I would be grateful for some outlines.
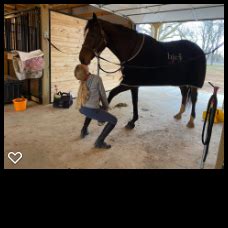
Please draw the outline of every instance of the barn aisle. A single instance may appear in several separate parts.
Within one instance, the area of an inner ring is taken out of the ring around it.
[[[84,140],[79,139],[79,135],[83,120],[83,116],[76,110],[74,104],[69,110],[53,109],[51,105],[41,106],[29,101],[27,110],[24,112],[14,112],[12,105],[5,105],[4,120],[4,144],[5,168],[8,169],[20,168],[25,169],[29,168],[34,169],[44,168],[49,169],[89,169],[93,168],[104,169],[133,169],[137,168],[142,169],[190,169],[199,168],[200,161],[203,149],[201,141],[201,133],[203,124],[202,117],[202,113],[206,108],[210,93],[200,92],[197,108],[197,116],[195,129],[188,129],[186,125],[189,119],[190,109],[184,114],[182,120],[178,121],[174,120],[173,116],[179,110],[180,94],[178,88],[166,87],[142,87],[139,92],[139,114],[140,118],[136,125],[136,128],[132,131],[125,130],[124,126],[132,116],[132,109],[130,92],[126,92],[116,97],[111,104],[111,112],[118,117],[118,124],[106,141],[112,144],[112,149],[106,151],[94,149],[93,144],[103,127],[99,127],[96,122],[92,122],[90,129],[90,135]],[[211,141],[209,154],[205,168],[208,169],[214,168],[222,129],[222,124],[215,124],[213,130]],[[10,151],[19,151],[23,154],[23,158],[15,165],[6,157]],[[113,107],[119,103],[126,103],[127,107],[118,108]],[[219,95],[219,103],[218,107],[222,107],[223,95]]]

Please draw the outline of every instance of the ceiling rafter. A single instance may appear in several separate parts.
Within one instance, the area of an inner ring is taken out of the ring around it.
[[[132,21],[133,23],[138,24],[162,22],[185,21],[208,20],[218,20],[222,18],[224,19],[224,4],[117,4],[90,4],[93,6],[120,16]]]

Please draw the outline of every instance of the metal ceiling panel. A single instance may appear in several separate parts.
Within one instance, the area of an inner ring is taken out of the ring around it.
[[[163,22],[174,22],[202,20],[217,19],[224,19],[224,4],[90,4],[94,6],[121,16],[127,18],[131,20],[136,24]]]

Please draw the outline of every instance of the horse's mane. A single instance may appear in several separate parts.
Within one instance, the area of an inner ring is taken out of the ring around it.
[[[133,35],[134,34],[139,33],[136,31],[131,29],[124,26],[120,24],[117,24],[113,23],[100,19],[98,19],[98,23],[99,21],[102,27],[104,26],[107,27],[105,26],[109,27],[107,26],[111,27],[110,26],[114,27],[113,26],[120,31],[125,33],[129,33]],[[88,21],[85,27],[84,32],[88,29],[89,29],[93,26],[94,22],[93,19],[92,19]]]

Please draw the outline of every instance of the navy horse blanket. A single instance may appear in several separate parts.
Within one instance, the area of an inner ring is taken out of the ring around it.
[[[145,35],[145,39],[144,44],[140,53],[132,60],[126,63],[122,71],[123,76],[122,85],[133,86],[191,86],[199,88],[202,88],[205,80],[206,70],[206,59],[205,54],[200,47],[190,41],[184,40],[168,42],[159,42],[155,40],[149,36]]]

